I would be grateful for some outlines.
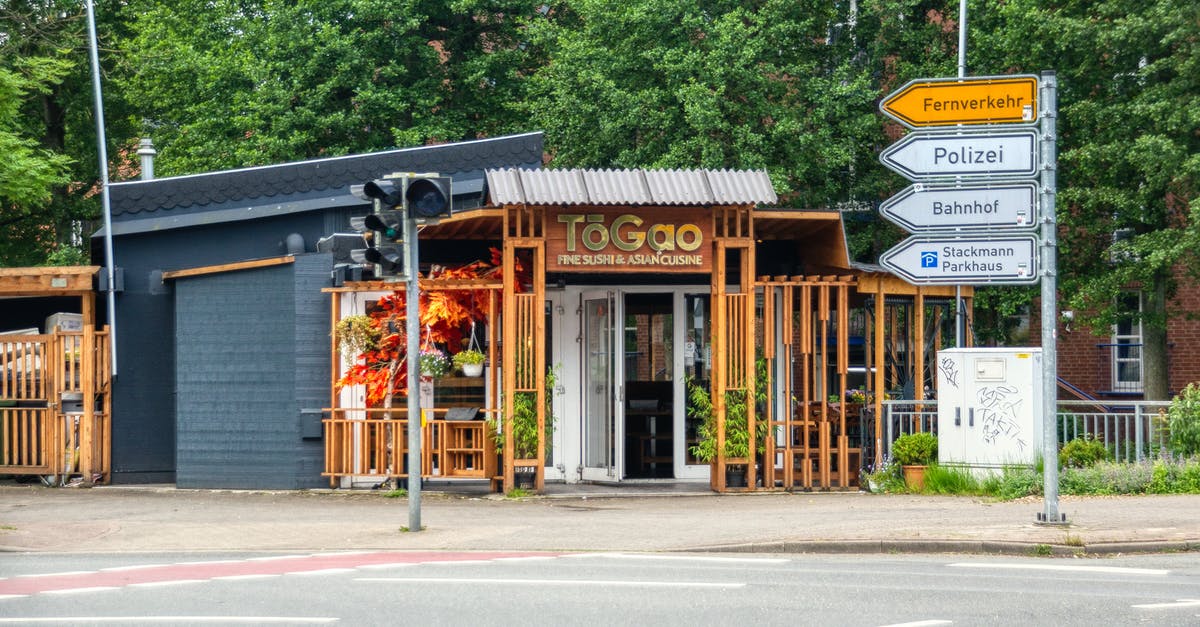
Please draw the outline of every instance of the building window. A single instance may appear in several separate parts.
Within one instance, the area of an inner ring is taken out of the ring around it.
[[[1142,368],[1142,328],[1140,316],[1142,308],[1141,292],[1127,292],[1118,297],[1119,318],[1117,323],[1113,326],[1112,355],[1113,390],[1120,392],[1139,392],[1143,391]]]

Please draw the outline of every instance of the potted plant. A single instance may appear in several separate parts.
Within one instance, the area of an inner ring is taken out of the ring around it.
[[[938,437],[930,432],[920,432],[902,435],[893,442],[892,454],[897,463],[901,465],[907,487],[914,491],[921,491],[924,487],[924,473],[927,466],[935,462],[938,457]]]
[[[538,431],[536,397],[536,392],[523,391],[514,393],[513,406],[512,427],[514,444],[513,460],[535,459],[538,454]],[[545,447],[548,456],[551,445],[555,419],[553,412],[553,391],[556,387],[558,374],[554,368],[548,368],[545,379]],[[502,424],[491,419],[490,424],[498,453],[505,454],[505,438]],[[516,483],[519,488],[531,488],[536,468],[526,469],[518,468]]]
[[[483,367],[486,357],[483,352],[473,349],[465,349],[455,354],[452,359],[453,365],[461,371],[466,377],[477,377],[482,375]]]
[[[717,426],[709,390],[688,377],[686,383],[689,398],[688,411],[690,417],[701,420],[697,433],[698,441],[689,451],[699,461],[710,463],[717,459]],[[726,391],[726,409],[724,454],[725,458],[738,458],[747,459],[751,457],[751,439],[748,426],[748,408],[744,389]],[[726,464],[726,487],[746,487],[747,466],[743,464]],[[761,420],[756,423],[754,440],[759,444],[753,449],[760,454],[766,449],[763,443],[769,429],[769,424]]]

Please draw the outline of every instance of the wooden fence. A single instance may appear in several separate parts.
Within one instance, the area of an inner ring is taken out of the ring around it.
[[[328,410],[331,417],[324,420],[325,440],[325,475],[333,482],[342,477],[364,477],[383,480],[407,477],[408,423],[405,409],[365,409],[340,408]],[[423,477],[494,478],[498,475],[498,461],[493,435],[485,420],[445,420],[439,414],[440,410],[432,410],[434,418],[426,420],[422,430],[421,463],[420,473]],[[383,417],[390,412],[392,418]]]
[[[0,335],[0,474],[39,476],[49,483],[64,484],[75,476],[86,482],[107,482],[111,468],[111,413],[109,343],[107,330],[88,334],[81,332],[60,332],[32,335]],[[90,393],[91,403],[84,402]]]

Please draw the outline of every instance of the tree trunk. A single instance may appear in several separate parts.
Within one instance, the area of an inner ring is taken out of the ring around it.
[[[1142,367],[1143,393],[1145,400],[1170,400],[1168,373],[1168,360],[1166,322],[1166,275],[1157,273],[1152,284],[1147,286],[1143,293],[1142,332]]]

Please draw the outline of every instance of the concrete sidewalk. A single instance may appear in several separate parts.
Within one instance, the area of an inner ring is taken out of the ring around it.
[[[127,552],[158,551],[300,551],[390,549],[481,550],[662,551],[707,550],[773,552],[959,552],[1089,554],[1200,549],[1200,495],[1116,497],[1062,497],[1059,510],[1067,515],[1068,526],[1042,526],[1034,523],[1043,506],[1041,499],[991,503],[977,498],[846,493],[773,493],[722,496],[693,490],[651,494],[623,488],[593,489],[520,500],[423,492],[421,533],[402,532],[408,521],[408,501],[369,491],[239,491],[183,490],[165,486],[124,486],[78,489],[0,484],[0,551]]]

